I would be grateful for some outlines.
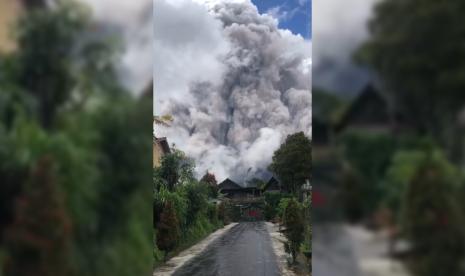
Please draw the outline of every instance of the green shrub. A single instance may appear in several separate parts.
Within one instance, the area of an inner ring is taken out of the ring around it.
[[[266,220],[272,220],[278,216],[278,206],[282,198],[289,198],[292,196],[291,195],[283,193],[277,192],[265,192],[264,195],[265,206],[264,207],[264,215]]]
[[[216,204],[210,203],[207,206],[207,215],[210,222],[214,224],[218,224],[218,206],[217,208]]]
[[[5,276],[24,276],[33,274],[44,275],[67,275],[70,271],[70,266],[71,224],[56,179],[55,161],[48,155],[39,160],[31,173],[24,193],[17,202],[16,211],[16,219],[6,233],[6,246],[9,251],[9,257],[5,267]]]
[[[280,219],[284,219],[284,215],[287,207],[292,198],[289,198],[285,197],[287,198],[282,198],[279,202],[277,209],[277,215]]]
[[[394,137],[388,134],[380,133],[373,133],[362,131],[351,131],[342,136],[339,141],[344,156],[351,166],[352,175],[357,175],[355,183],[355,178],[351,178],[346,185],[352,185],[357,190],[347,189],[343,190],[352,194],[346,197],[349,199],[357,194],[364,200],[359,200],[354,198],[349,202],[357,207],[350,212],[356,217],[367,215],[376,210],[383,194],[380,181],[383,177],[386,169],[389,165],[392,155],[397,146]]]
[[[283,220],[285,228],[284,233],[288,241],[288,248],[292,257],[294,263],[304,238],[304,224],[301,205],[294,199],[288,199],[282,203],[286,202],[286,207],[284,213]]]
[[[180,235],[180,231],[179,222],[177,218],[175,208],[171,202],[166,202],[163,210],[161,214],[159,222],[157,225],[157,247],[165,252],[165,258],[167,254],[175,248],[179,241]]]
[[[160,216],[163,210],[166,203],[170,202],[174,205],[176,215],[178,220],[183,227],[186,223],[187,217],[188,202],[182,190],[178,190],[174,192],[169,191],[164,185],[158,192],[156,191],[154,192],[153,209],[153,218],[154,226],[156,226],[160,219]]]
[[[451,172],[450,164],[444,159],[431,152],[416,170],[408,186],[404,203],[403,225],[408,238],[411,242],[415,252],[414,267],[416,274],[424,276],[448,275],[455,276],[461,275],[465,272],[461,266],[465,256],[465,237],[463,217],[454,198],[456,177]]]
[[[153,251],[154,257],[154,265],[155,267],[159,264],[164,260],[164,252],[159,249],[156,243],[157,237],[156,229],[154,232],[154,236],[153,240],[155,241],[153,247],[154,245],[154,253]]]
[[[207,186],[202,183],[195,182],[185,185],[183,188],[187,201],[186,226],[190,225],[194,222],[197,215],[201,212],[205,211],[208,203],[207,198],[208,193]]]
[[[226,225],[227,223],[228,225],[231,221],[231,220],[227,204],[225,201],[222,201],[218,206],[218,217],[219,221]]]

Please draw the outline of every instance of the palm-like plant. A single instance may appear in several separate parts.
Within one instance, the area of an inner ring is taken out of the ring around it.
[[[154,116],[153,119],[154,124],[158,125],[169,126],[170,126],[170,124],[173,120],[172,116],[170,115],[163,115],[161,116]]]

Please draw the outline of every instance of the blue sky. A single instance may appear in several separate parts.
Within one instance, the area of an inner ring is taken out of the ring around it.
[[[280,20],[279,27],[282,28],[291,30],[293,33],[300,34],[307,39],[311,39],[311,13],[312,15],[311,4],[312,0],[251,0],[257,7],[260,13],[271,13]]]

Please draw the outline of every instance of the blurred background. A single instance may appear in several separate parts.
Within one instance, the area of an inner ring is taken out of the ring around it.
[[[465,21],[461,18],[465,11],[465,2],[460,0],[443,1],[425,0],[313,0],[313,125],[313,275],[415,275],[420,276],[465,275],[465,185],[464,181],[465,73]]]
[[[152,90],[151,79],[152,75],[151,48],[150,44],[152,7],[152,1],[134,1],[132,9],[127,9],[113,1],[31,0],[0,0],[0,275],[150,275],[152,268],[153,257],[152,224]],[[104,18],[105,12],[112,13]]]

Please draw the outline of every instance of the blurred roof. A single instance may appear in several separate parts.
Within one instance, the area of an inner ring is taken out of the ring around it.
[[[219,184],[219,188],[225,190],[236,190],[244,188],[242,187],[233,181],[228,178]]]

